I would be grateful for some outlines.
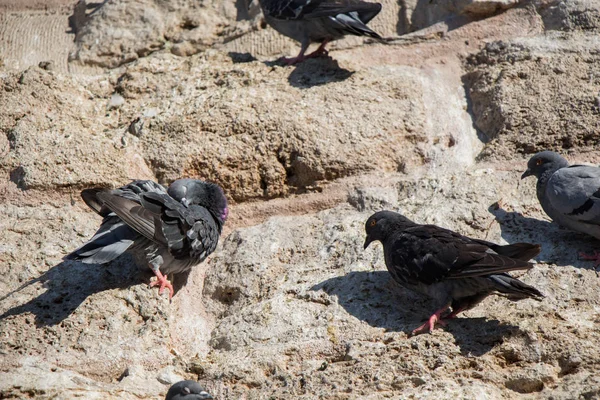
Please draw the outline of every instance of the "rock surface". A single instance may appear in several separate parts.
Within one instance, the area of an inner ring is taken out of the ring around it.
[[[295,67],[283,67],[271,61],[298,46],[261,25],[261,18],[243,2],[146,1],[72,2],[56,0],[46,5],[49,14],[71,20],[75,36],[69,63],[66,52],[43,53],[32,47],[31,62],[0,39],[0,51],[10,56],[0,69],[0,272],[0,397],[162,399],[171,383],[183,379],[197,379],[218,399],[540,398],[599,398],[600,281],[590,262],[578,260],[578,251],[593,252],[598,241],[552,225],[536,201],[534,182],[518,180],[530,154],[542,149],[559,150],[573,162],[600,162],[599,142],[598,19],[600,8],[593,0],[532,2],[500,1],[387,2],[372,26],[391,38],[384,44],[352,39],[338,43],[328,58],[310,60]],[[113,187],[136,177],[168,182],[186,175],[221,183],[233,205],[217,252],[187,276],[174,282],[177,292],[171,304],[146,285],[150,274],[138,270],[127,255],[103,267],[60,261],[95,232],[100,219],[79,200],[79,190],[94,185]],[[379,244],[363,250],[365,219],[379,209],[399,210],[420,223],[434,223],[474,237],[501,242],[530,241],[544,246],[533,270],[517,275],[546,294],[545,300],[514,303],[494,296],[431,335],[407,336],[431,312],[432,302],[397,286],[387,274]],[[1,19],[41,12],[42,2],[11,3],[0,9]]]
[[[596,66],[600,60],[600,41],[597,34],[575,34],[567,36],[558,32],[551,32],[545,36],[514,40],[510,42],[499,41],[488,44],[483,51],[468,59],[472,70],[466,77],[473,109],[475,125],[490,142],[480,156],[504,160],[515,152],[527,154],[549,149],[561,152],[594,152],[600,143],[600,137],[597,133],[600,128],[600,80],[595,76]]]

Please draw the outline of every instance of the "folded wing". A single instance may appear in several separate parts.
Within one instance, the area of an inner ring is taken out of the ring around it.
[[[574,165],[569,167],[560,169],[554,173],[548,181],[546,188],[546,195],[552,207],[565,216],[574,220],[596,224],[600,223],[600,168],[591,166]]]
[[[474,240],[451,231],[432,225],[420,225],[405,230],[398,237],[399,242],[391,255],[391,260],[396,267],[401,269],[407,280],[428,284],[432,284],[447,279],[458,279],[496,274],[515,270],[530,269],[533,265],[524,259],[524,255],[537,254],[539,250],[537,245],[520,244],[505,246],[489,246],[488,242]],[[519,258],[511,258],[515,254]]]

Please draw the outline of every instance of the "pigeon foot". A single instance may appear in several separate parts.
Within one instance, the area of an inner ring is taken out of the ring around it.
[[[315,51],[307,55],[306,58],[314,58],[322,56],[328,56],[329,52],[325,49],[326,44],[327,46],[328,41],[325,41],[321,43],[321,44]]]
[[[173,287],[172,285],[164,275],[158,270],[154,271],[153,271],[157,277],[157,280],[155,281],[150,282],[150,287],[154,287],[155,286],[160,285],[159,290],[159,295],[161,295],[166,287],[169,291],[169,301],[171,301],[174,291]]]
[[[427,332],[431,333],[434,329],[436,324],[443,326],[445,326],[448,324],[441,318],[441,314],[445,312],[449,307],[449,305],[447,305],[442,308],[438,310],[432,315],[430,317],[427,322],[412,331],[412,336]]]
[[[588,254],[581,252],[579,253],[579,257],[583,260],[590,261],[594,261],[594,268],[597,270],[600,265],[600,254],[598,251],[594,251],[594,253],[592,254]]]

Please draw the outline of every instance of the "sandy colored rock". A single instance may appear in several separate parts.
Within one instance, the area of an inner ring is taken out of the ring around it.
[[[588,31],[597,32],[600,28],[600,11],[597,6],[595,0],[582,0],[564,1],[543,0],[535,2],[540,14],[543,18],[547,29],[553,30],[572,31]]]
[[[78,187],[97,185],[116,185],[128,181],[131,177],[152,178],[152,173],[135,147],[124,148],[120,137],[115,137],[111,128],[111,117],[104,117],[110,102],[94,101],[94,95],[71,78],[35,67],[31,67],[25,71],[1,78],[0,102],[4,107],[0,119],[0,127],[8,142],[8,154],[0,162],[0,170],[22,189],[37,188],[45,189],[71,186]]]
[[[133,178],[158,178],[160,182],[169,182],[185,175],[219,182],[234,201],[276,197],[318,189],[325,182],[370,171],[408,171],[427,162],[469,164],[479,146],[464,110],[466,106],[462,93],[446,81],[450,72],[443,69],[434,73],[410,67],[388,66],[349,70],[330,59],[312,60],[290,72],[290,68],[268,66],[260,62],[235,63],[227,56],[211,50],[187,59],[164,53],[138,62],[111,76],[77,80],[35,68],[5,78],[4,103],[8,113],[4,127],[9,143],[9,157],[0,164],[18,186],[24,188],[39,188],[98,185],[113,186]],[[438,129],[445,115],[457,128],[454,133]],[[31,115],[18,106],[24,99],[33,106]],[[444,104],[444,113],[435,115],[429,110]],[[41,104],[65,104],[49,111]],[[62,93],[51,92],[64,81]],[[103,165],[89,174],[89,167],[96,164]],[[15,122],[15,115],[28,115]]]
[[[594,306],[599,283],[593,270],[556,265],[577,265],[576,254],[547,247],[540,256],[541,263],[528,273],[519,275],[525,282],[534,284],[548,296],[543,302],[527,301],[513,303],[498,297],[488,298],[478,307],[453,322],[448,330],[408,339],[407,335],[431,310],[431,301],[394,285],[385,269],[380,245],[363,252],[364,222],[373,210],[394,200],[390,189],[367,187],[350,194],[350,199],[362,198],[364,211],[358,213],[347,205],[305,217],[276,217],[259,226],[238,230],[228,237],[218,258],[221,268],[209,270],[205,283],[205,304],[219,318],[211,340],[212,351],[205,358],[212,363],[201,375],[205,380],[223,379],[235,397],[247,392],[250,398],[277,396],[311,398],[317,396],[328,398],[397,398],[401,396],[424,398],[470,398],[485,394],[493,398],[515,398],[520,393],[535,393],[542,397],[553,395],[566,399],[573,381],[587,382],[585,375],[576,375],[584,360],[592,365],[598,362],[598,353],[584,344],[597,335]],[[573,237],[542,220],[542,215],[534,206],[532,186],[516,188],[518,173],[478,167],[465,174],[423,178],[419,181],[401,179],[395,185],[398,209],[418,221],[436,223],[468,235],[494,241],[539,241],[545,243],[551,234],[565,246],[594,241]],[[560,290],[573,279],[581,281],[581,289]],[[574,298],[588,298],[591,302],[580,303]]]
[[[373,26],[388,36],[426,28],[381,44],[342,40],[332,47],[331,56],[287,68],[272,62],[277,56],[297,52],[297,45],[261,25],[261,18],[241,2],[110,1],[104,4],[79,2],[74,23],[80,52],[66,68],[58,58],[30,54],[35,65],[12,63],[0,68],[0,282],[0,397],[52,399],[84,398],[163,399],[170,383],[181,378],[197,380],[219,399],[322,399],[593,398],[600,396],[599,318],[600,282],[590,262],[578,260],[578,253],[597,250],[597,240],[552,225],[537,203],[534,181],[519,181],[529,152],[548,147],[563,151],[571,163],[600,162],[595,135],[598,120],[593,96],[597,96],[597,5],[593,0],[543,1],[518,5],[498,14],[505,1],[467,2],[484,8],[493,3],[495,16],[460,14],[455,2],[386,2]],[[184,176],[210,178],[223,186],[231,201],[230,215],[217,251],[203,264],[173,283],[178,290],[171,304],[146,285],[151,272],[135,267],[128,255],[101,267],[61,261],[95,232],[101,220],[79,200],[79,189],[92,185],[112,186],[145,177],[165,182]],[[431,335],[407,336],[433,310],[429,300],[396,286],[386,272],[380,245],[363,250],[365,219],[379,209],[399,210],[420,223],[434,223],[471,236],[499,242],[526,241],[543,244],[534,269],[516,274],[545,293],[545,300],[514,303],[493,296]]]
[[[462,0],[464,1],[459,1],[457,6],[460,10],[461,13],[477,16],[483,16],[485,17],[493,15],[499,12],[515,6],[522,2],[518,0]]]
[[[491,42],[479,53],[469,58],[471,72],[465,77],[468,87],[476,126],[489,142],[480,156],[492,159],[506,158],[513,152],[529,154],[544,150],[590,152],[596,150],[600,140],[597,134],[600,124],[600,104],[597,97],[600,92],[600,82],[593,78],[596,64],[600,61],[598,54],[600,43],[596,35],[575,34],[569,36],[556,32],[542,36],[510,41]]]

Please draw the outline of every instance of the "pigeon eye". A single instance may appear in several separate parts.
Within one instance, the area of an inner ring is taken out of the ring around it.
[[[370,221],[369,226],[373,227],[374,226],[375,226],[377,222],[375,221],[377,220],[371,220],[371,223]]]
[[[536,166],[538,166],[542,165],[544,161],[542,159],[538,159],[537,161],[536,159]]]
[[[186,394],[191,394],[191,390],[187,387],[184,387],[183,389],[183,393]]]

